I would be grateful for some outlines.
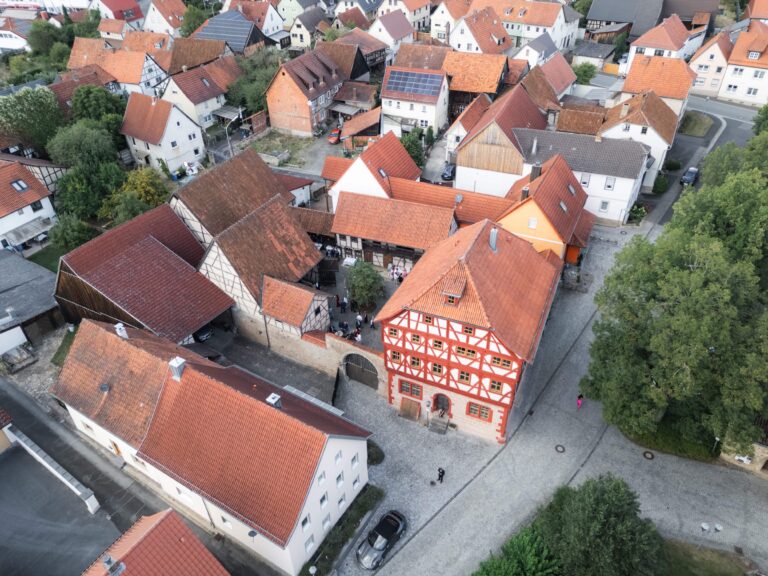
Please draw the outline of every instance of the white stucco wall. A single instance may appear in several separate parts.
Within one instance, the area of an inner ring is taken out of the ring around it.
[[[143,30],[170,35],[174,37],[179,37],[180,33],[178,29],[173,28],[152,3],[150,6],[145,18],[143,26]]]
[[[755,68],[744,66],[737,66],[729,64],[727,68],[718,93],[718,98],[729,101],[755,106],[762,106],[768,103],[768,70],[761,68]],[[755,89],[757,93],[749,93]]]
[[[20,325],[0,333],[0,355],[16,347],[24,344],[27,340],[27,339]]]
[[[501,197],[505,196],[513,184],[523,176],[518,174],[505,173],[461,166],[457,164],[454,187],[458,189],[476,192]]]
[[[365,164],[358,158],[353,163],[345,172],[342,176],[331,188],[329,192],[332,202],[332,208],[334,213],[338,202],[338,196],[342,191],[368,195],[384,198],[389,197],[374,176],[370,172]]]
[[[648,168],[643,181],[643,186],[652,187],[658,173],[663,166],[668,151],[670,147],[667,143],[652,127],[648,126],[645,134],[642,133],[643,126],[636,124],[619,124],[602,133],[602,137],[620,140],[633,140],[643,143],[651,148],[651,155],[654,159],[654,163]]]
[[[17,228],[39,217],[55,219],[56,216],[49,196],[40,201],[42,208],[36,211],[33,210],[32,205],[28,205],[23,208],[0,219],[0,241],[5,240],[5,236],[8,232]],[[28,178],[34,178],[31,173]]]
[[[149,165],[156,169],[161,170],[159,159],[164,160],[169,170],[173,172],[179,168],[185,162],[201,161],[205,155],[205,150],[200,127],[195,123],[178,108],[174,106],[170,114],[163,137],[158,145],[149,143],[132,137],[125,137],[137,165]],[[148,153],[149,163],[144,160],[144,154]]]

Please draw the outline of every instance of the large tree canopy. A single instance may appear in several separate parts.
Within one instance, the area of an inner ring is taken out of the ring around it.
[[[78,87],[75,91],[72,100],[72,114],[75,119],[90,119],[100,121],[104,116],[112,114],[123,114],[125,107],[124,101],[120,98],[110,93],[101,86],[84,85]]]
[[[63,123],[62,115],[55,96],[51,90],[46,87],[33,88],[25,88],[9,96],[0,97],[0,132],[17,138],[26,145],[31,146],[39,152],[43,153],[49,140],[55,135],[57,130]]]
[[[112,138],[100,124],[92,120],[82,120],[70,126],[62,128],[57,132],[55,137],[48,143],[48,151],[52,160],[56,163],[66,167],[83,166],[93,167],[105,162],[111,162],[115,160],[116,154]]]
[[[266,91],[280,65],[281,51],[272,48],[257,51],[247,58],[238,58],[238,62],[243,72],[240,78],[230,86],[227,95],[227,101],[234,106],[242,106],[253,112],[257,112],[266,108]]]

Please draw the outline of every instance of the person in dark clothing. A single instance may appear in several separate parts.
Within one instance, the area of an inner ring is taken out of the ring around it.
[[[444,475],[445,475],[445,471],[443,468],[439,467],[438,470],[438,481],[439,483],[443,483]]]

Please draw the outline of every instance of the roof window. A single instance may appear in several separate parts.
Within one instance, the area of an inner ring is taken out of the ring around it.
[[[568,211],[566,204],[562,201],[560,201],[559,204],[560,208],[565,212],[567,213]]]
[[[202,78],[202,84],[203,82],[204,86],[209,87],[210,85],[210,84],[206,78]]]
[[[12,187],[18,192],[23,192],[28,189],[28,186],[24,180],[19,179],[11,182]]]
[[[518,14],[519,17],[523,17],[526,14],[527,10],[526,8],[521,8]]]
[[[748,59],[753,60],[758,60],[760,57],[760,52],[756,51],[750,51],[748,54]]]
[[[569,183],[568,185],[568,189],[571,195],[574,196],[575,196],[575,189],[572,184]]]

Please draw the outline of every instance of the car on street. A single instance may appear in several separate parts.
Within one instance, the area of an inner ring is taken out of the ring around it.
[[[695,167],[689,167],[681,177],[680,180],[680,184],[685,185],[693,185],[697,182],[699,175],[699,169]]]
[[[406,533],[407,523],[405,518],[399,511],[389,510],[379,521],[357,548],[357,559],[364,568],[374,570],[380,566],[386,555],[396,543]]]
[[[330,144],[334,145],[339,143],[341,136],[341,128],[335,128],[328,134],[327,140]]]
[[[454,180],[455,176],[456,169],[456,165],[451,163],[446,163],[443,171],[440,178],[444,181],[450,181]]]

